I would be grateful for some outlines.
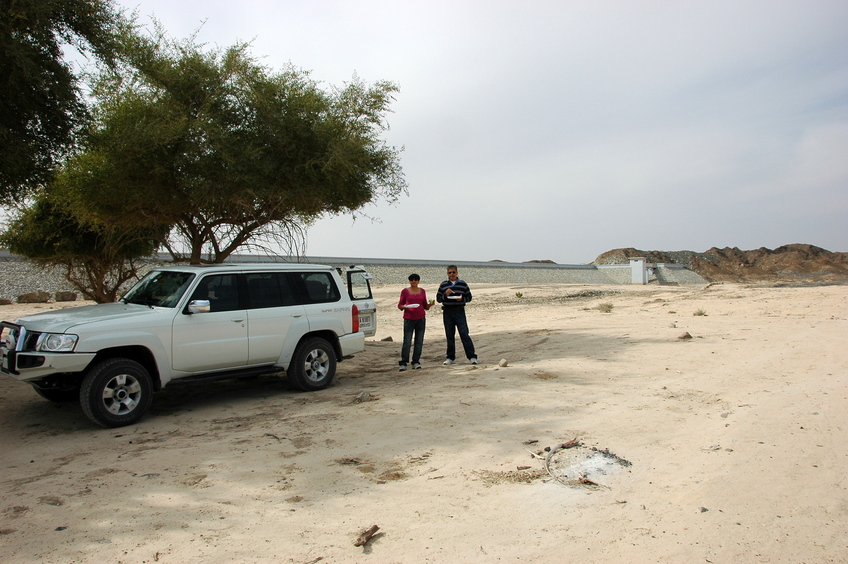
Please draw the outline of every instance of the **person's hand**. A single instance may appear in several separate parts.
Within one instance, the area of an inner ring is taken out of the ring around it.
[[[449,288],[445,290],[445,295],[448,296],[452,294],[453,292],[454,291],[450,288]]]

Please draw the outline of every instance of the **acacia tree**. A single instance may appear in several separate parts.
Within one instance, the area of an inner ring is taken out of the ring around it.
[[[86,121],[87,112],[78,87],[78,80],[69,64],[63,58],[61,45],[71,45],[83,52],[91,53],[105,61],[114,61],[118,45],[116,38],[131,25],[115,7],[112,0],[4,0],[0,4],[0,203],[10,205],[30,194],[50,178],[55,166],[71,149],[76,134]]]
[[[255,62],[244,43],[222,50],[206,50],[191,39],[182,42],[168,39],[161,32],[151,40],[132,35],[126,46],[130,64],[115,71],[105,68],[93,92],[97,101],[94,111],[95,125],[90,131],[84,151],[69,161],[68,170],[78,180],[72,197],[65,201],[80,219],[92,214],[103,220],[129,226],[174,225],[171,235],[164,243],[177,260],[222,262],[234,251],[270,233],[299,233],[301,228],[322,215],[351,212],[378,198],[394,200],[407,189],[399,162],[399,150],[386,144],[380,137],[387,128],[385,118],[397,87],[387,81],[368,86],[356,78],[341,88],[325,91],[303,71],[290,67],[278,73]]]
[[[0,243],[8,247],[12,252],[26,256],[33,262],[47,268],[59,268],[64,271],[66,279],[86,297],[99,303],[115,301],[122,286],[138,276],[138,257],[150,256],[156,249],[163,234],[153,229],[131,229],[118,225],[81,224],[77,219],[50,200],[46,193],[41,193],[31,205],[20,212],[0,238]]]

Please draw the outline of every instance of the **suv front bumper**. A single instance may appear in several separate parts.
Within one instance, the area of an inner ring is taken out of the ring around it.
[[[49,375],[63,373],[75,373],[84,371],[95,357],[96,353],[15,353],[1,358],[0,371],[20,381],[28,381],[37,380]]]
[[[30,381],[37,380],[52,374],[82,372],[91,362],[95,357],[97,353],[49,353],[27,350],[21,350],[25,341],[26,331],[22,326],[2,321],[2,342],[0,342],[0,372],[7,374],[20,381]]]

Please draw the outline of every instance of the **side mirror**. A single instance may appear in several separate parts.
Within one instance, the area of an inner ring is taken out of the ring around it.
[[[205,313],[210,312],[211,308],[209,300],[192,300],[188,306],[188,310],[190,314]]]

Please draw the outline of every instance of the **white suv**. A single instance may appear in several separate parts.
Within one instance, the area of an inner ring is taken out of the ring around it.
[[[153,392],[171,384],[250,376],[285,371],[292,385],[303,390],[319,390],[331,384],[338,361],[363,350],[365,337],[376,333],[376,302],[372,297],[368,274],[362,267],[351,267],[342,271],[329,266],[278,263],[164,267],[150,271],[119,302],[59,310],[23,317],[13,323],[0,321],[0,371],[16,379],[30,383],[41,396],[52,401],[79,400],[88,418],[105,427],[119,427],[137,422],[150,406]],[[346,275],[347,284],[343,283],[340,272]]]

